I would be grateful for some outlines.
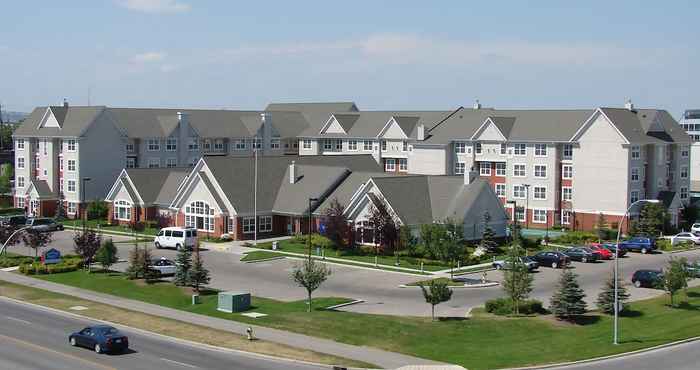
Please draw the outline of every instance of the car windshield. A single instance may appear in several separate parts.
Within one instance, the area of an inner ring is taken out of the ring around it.
[[[116,328],[110,327],[108,328],[104,328],[102,332],[105,335],[111,335],[118,334],[118,330]]]

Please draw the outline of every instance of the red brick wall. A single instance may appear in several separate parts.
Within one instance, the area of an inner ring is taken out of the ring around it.
[[[598,213],[574,213],[572,216],[572,224],[570,225],[573,230],[574,226],[576,230],[591,231],[595,230],[597,222],[599,215]],[[603,216],[609,228],[616,225],[614,224],[619,224],[622,219],[622,216],[616,215],[608,215],[604,214]],[[623,227],[623,231],[627,231],[629,226],[626,218]]]

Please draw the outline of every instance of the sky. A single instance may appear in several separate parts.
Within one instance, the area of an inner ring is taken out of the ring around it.
[[[61,104],[64,98],[76,105],[98,105],[133,107],[263,109],[268,102],[333,101],[355,101],[361,110],[382,109],[440,110],[472,105],[477,98],[484,106],[500,108],[592,108],[600,106],[622,107],[628,98],[637,106],[667,109],[677,118],[684,109],[699,108],[700,58],[700,1],[545,1],[447,1],[361,1],[112,0],[4,1],[0,10],[0,101],[7,110],[30,111],[36,106]]]

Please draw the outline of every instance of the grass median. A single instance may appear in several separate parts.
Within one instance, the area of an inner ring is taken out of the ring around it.
[[[253,311],[270,315],[254,320],[237,314],[227,314],[215,310],[215,295],[203,297],[202,305],[191,306],[189,296],[181,289],[166,283],[147,285],[127,280],[120,274],[87,274],[79,272],[40,276],[42,279],[198,313],[316,336],[356,345],[365,345],[425,358],[462,365],[472,370],[522,366],[578,360],[630,351],[700,335],[700,288],[689,289],[683,308],[668,308],[666,297],[631,303],[631,314],[621,318],[621,345],[612,346],[612,322],[609,316],[592,314],[585,325],[576,325],[557,322],[549,316],[517,318],[494,317],[475,310],[472,318],[453,318],[432,322],[427,318],[374,315],[319,309],[346,300],[333,298],[314,299],[315,312],[306,313],[305,301],[285,302],[253,297]],[[423,298],[418,290],[415,304],[424,305]]]
[[[274,252],[260,251],[254,251],[252,252],[245,253],[244,257],[240,260],[243,262],[254,262],[268,260],[276,258],[282,258],[286,256],[281,253]]]

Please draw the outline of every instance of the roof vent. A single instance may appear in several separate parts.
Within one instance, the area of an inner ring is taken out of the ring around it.
[[[63,101],[63,106],[64,108],[68,108],[69,106],[69,104],[66,98],[64,98]]]
[[[417,139],[418,141],[422,141],[425,140],[425,127],[422,123],[417,126]]]
[[[289,166],[289,183],[291,184],[295,184],[297,179],[296,176],[296,168],[295,161],[292,161],[290,165]]]
[[[480,102],[478,99],[474,102],[473,109],[477,110],[482,108],[480,107],[482,107]]]
[[[629,111],[634,111],[634,105],[631,100],[632,99],[628,99],[626,103],[625,104],[625,108]]]

